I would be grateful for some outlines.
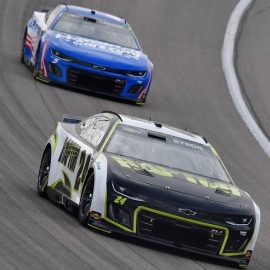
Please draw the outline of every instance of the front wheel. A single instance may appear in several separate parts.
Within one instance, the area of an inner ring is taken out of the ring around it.
[[[44,154],[43,155],[39,171],[38,178],[37,191],[39,196],[43,197],[47,197],[47,187],[49,174],[50,170],[51,156],[51,151],[49,147],[48,149],[46,149]]]
[[[79,220],[82,225],[86,226],[89,220],[90,209],[91,207],[93,197],[94,185],[94,174],[92,174],[89,179],[86,183],[82,191],[79,208]]]

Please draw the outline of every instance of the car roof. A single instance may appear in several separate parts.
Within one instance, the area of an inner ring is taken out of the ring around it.
[[[205,145],[209,145],[205,138],[194,133],[184,130],[179,129],[158,123],[154,121],[147,120],[130,116],[119,114],[121,115],[119,115],[122,121],[121,124],[128,125],[134,127],[142,128],[150,131],[155,132],[161,133],[165,135],[168,135],[184,139]]]
[[[90,17],[99,19],[104,20],[108,22],[121,25],[128,24],[126,20],[122,18],[103,12],[87,8],[72,5],[68,5],[62,4],[62,10],[67,13],[79,15],[84,16],[90,16]]]

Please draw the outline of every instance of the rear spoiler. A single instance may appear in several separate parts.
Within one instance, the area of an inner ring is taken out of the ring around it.
[[[62,116],[61,122],[66,123],[75,124],[79,123],[84,119],[86,118],[84,117],[74,115],[64,114]]]

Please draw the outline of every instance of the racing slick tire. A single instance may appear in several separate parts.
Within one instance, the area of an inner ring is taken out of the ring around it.
[[[78,215],[79,221],[82,225],[86,226],[88,224],[90,211],[93,196],[94,186],[94,174],[93,172],[85,184],[82,191],[79,207],[79,211]]]
[[[39,196],[46,198],[47,198],[47,191],[48,179],[50,170],[51,158],[51,150],[49,147],[45,149],[40,166],[39,172],[38,175],[37,191]]]
[[[35,60],[36,58],[35,63],[35,64],[30,66],[30,69],[32,72],[33,77],[36,79],[39,77],[39,59],[40,47],[40,43],[39,43],[36,53]]]

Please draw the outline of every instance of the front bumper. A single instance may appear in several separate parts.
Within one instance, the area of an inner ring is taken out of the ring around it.
[[[39,70],[40,78],[56,83],[78,89],[104,95],[137,102],[145,102],[150,87],[152,76],[152,70],[150,69],[142,76],[134,77],[104,70],[100,67],[95,68],[88,66],[86,62],[78,63],[57,58],[50,50],[47,50],[45,62],[46,73],[44,70]]]
[[[219,225],[217,221],[212,223],[208,221],[195,219],[174,214],[169,212],[170,207],[161,210],[157,204],[126,196],[110,190],[106,203],[107,207],[104,217],[99,220],[90,219],[88,223],[108,232],[116,232],[160,244],[195,253],[234,262],[244,267],[248,265],[251,257],[252,251],[246,250],[246,246],[251,239],[253,231],[251,228],[245,239],[238,238],[239,230],[228,226]],[[242,241],[240,244],[239,239]]]

